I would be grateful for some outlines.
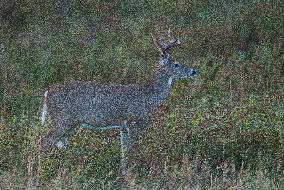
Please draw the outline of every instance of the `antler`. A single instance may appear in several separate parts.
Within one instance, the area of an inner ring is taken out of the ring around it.
[[[153,39],[154,43],[156,47],[160,53],[162,55],[167,53],[167,51],[169,51],[176,43],[177,45],[181,43],[179,39],[177,37],[176,39],[172,37],[170,28],[169,27],[168,34],[168,41],[169,41],[167,45],[166,43],[165,45],[164,40],[161,36],[159,39],[159,44],[155,39],[151,33],[151,35]]]

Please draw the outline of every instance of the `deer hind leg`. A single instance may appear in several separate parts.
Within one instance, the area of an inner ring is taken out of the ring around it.
[[[57,147],[59,148],[63,148],[67,142],[67,136],[69,131],[73,132],[74,130],[71,126],[64,123],[60,123],[60,124],[55,123],[49,130],[47,134],[40,140],[40,150],[43,151],[47,149],[48,147],[48,146],[56,144]]]
[[[56,146],[56,147],[60,149],[65,148],[66,148],[66,147],[68,144],[68,137],[74,134],[75,132],[75,128],[72,128],[67,131],[69,132],[65,132],[64,136],[61,137],[60,140],[57,141]]]

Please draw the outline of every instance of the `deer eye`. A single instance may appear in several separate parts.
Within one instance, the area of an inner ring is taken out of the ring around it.
[[[180,66],[181,65],[177,63],[173,65],[176,67],[174,68],[179,68]]]

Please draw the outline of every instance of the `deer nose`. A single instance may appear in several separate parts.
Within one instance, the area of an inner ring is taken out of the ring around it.
[[[196,75],[197,73],[198,72],[194,69],[191,69],[189,73],[189,76],[192,77]]]

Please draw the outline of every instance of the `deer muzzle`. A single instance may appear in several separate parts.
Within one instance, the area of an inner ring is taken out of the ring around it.
[[[192,78],[197,75],[197,71],[194,69],[190,69],[190,73],[189,71],[188,76]]]

